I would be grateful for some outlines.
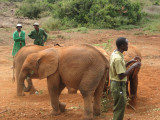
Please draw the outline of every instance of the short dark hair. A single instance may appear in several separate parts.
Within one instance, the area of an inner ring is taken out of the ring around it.
[[[116,41],[116,44],[117,48],[120,48],[120,46],[126,44],[126,41],[127,39],[123,37],[119,37]]]

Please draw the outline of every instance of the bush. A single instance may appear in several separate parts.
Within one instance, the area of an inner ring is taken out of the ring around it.
[[[155,0],[154,5],[160,5],[160,0]]]
[[[155,33],[159,33],[160,31],[160,11],[159,13],[160,9],[160,6],[152,5],[154,6],[145,7],[144,10],[146,14],[145,18],[145,22],[143,22],[142,27],[144,31],[154,32]]]
[[[23,0],[8,0],[11,2],[21,2],[25,0]]]
[[[50,4],[45,0],[40,0],[42,1],[38,0],[25,0],[18,10],[16,11],[16,15],[21,16],[27,17],[31,19],[35,18],[39,18],[43,13],[44,12],[51,10],[52,10],[52,5]]]
[[[58,1],[61,1],[59,0],[46,0],[50,3],[54,3]]]
[[[42,24],[42,28],[46,31],[48,32],[52,30],[56,30],[60,28],[61,28],[62,24],[60,20],[51,18],[49,19]]]
[[[86,26],[84,27],[103,28],[114,28],[118,27],[122,25],[137,24],[142,18],[143,14],[141,10],[140,3],[133,3],[128,0],[64,0],[57,2],[54,7],[54,9],[53,16],[62,20],[62,21],[66,20],[69,21],[71,20],[75,22],[76,24],[76,26],[82,26],[80,27]]]
[[[113,98],[109,95],[107,93],[103,92],[103,96],[101,100],[101,112],[108,112],[108,110],[112,108],[113,104]]]

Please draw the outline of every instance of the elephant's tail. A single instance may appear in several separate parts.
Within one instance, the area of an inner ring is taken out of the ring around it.
[[[15,80],[15,62],[13,58],[13,74],[12,81],[14,84]]]
[[[109,81],[109,69],[110,68],[106,67],[104,73],[103,78],[102,76],[102,81],[104,81],[104,85],[103,92],[104,92],[108,93]]]

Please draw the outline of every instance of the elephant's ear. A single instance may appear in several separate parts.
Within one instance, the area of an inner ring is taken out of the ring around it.
[[[56,49],[50,48],[45,50],[44,50],[38,53],[40,55],[37,55],[41,57],[39,58],[38,58],[37,62],[39,78],[41,79],[46,78],[46,77],[51,75],[52,74],[53,74],[57,71],[58,67],[58,54]]]

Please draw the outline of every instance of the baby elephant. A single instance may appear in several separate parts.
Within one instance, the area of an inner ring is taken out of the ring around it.
[[[28,55],[23,64],[18,80],[18,84],[17,88],[18,90],[17,94],[18,96],[22,96],[23,95],[24,81],[28,76],[32,78],[37,77],[41,78],[39,79],[47,78],[48,89],[51,101],[51,103],[53,110],[52,114],[57,115],[65,111],[65,104],[63,104],[59,101],[59,97],[61,92],[64,88],[66,86],[76,89],[79,89],[83,97],[84,101],[84,117],[82,117],[86,120],[91,120],[93,117],[93,112],[95,116],[96,115],[100,115],[101,99],[102,94],[105,81],[108,74],[107,74],[109,67],[109,63],[103,54],[93,46],[86,44],[79,44],[81,45],[76,45],[68,47],[53,48],[49,48],[36,53],[31,53],[33,54]],[[28,86],[31,87],[31,85]]]

